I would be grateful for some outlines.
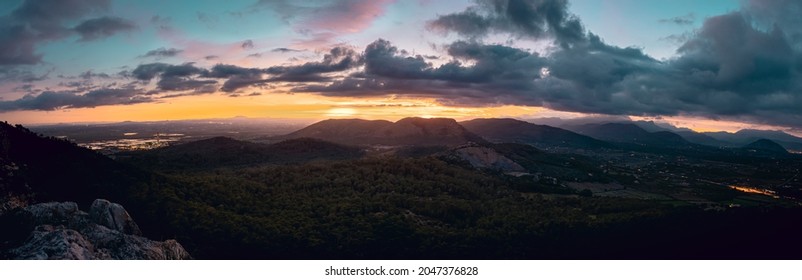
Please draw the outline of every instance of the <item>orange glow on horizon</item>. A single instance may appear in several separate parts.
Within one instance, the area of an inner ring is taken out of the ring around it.
[[[121,105],[47,111],[20,111],[0,113],[0,119],[15,124],[96,123],[130,121],[150,121],[231,118],[237,116],[256,118],[292,119],[315,121],[324,119],[339,118],[382,119],[393,121],[406,117],[445,118],[452,118],[459,121],[478,118],[507,118],[528,119],[546,117],[557,117],[565,119],[589,116],[585,114],[557,111],[541,107],[519,106],[475,107],[452,107],[441,105],[434,99],[385,97],[363,98],[345,98],[325,97],[313,94],[291,94],[270,93],[257,96],[230,97],[219,94],[189,96],[165,99],[161,102],[130,105]],[[691,129],[698,132],[717,131],[733,132],[746,128],[783,130],[783,128],[748,124],[744,123],[682,116],[652,118],[632,116],[633,120],[653,120]]]
[[[190,96],[166,99],[162,102],[126,105],[103,106],[92,108],[83,108],[48,111],[20,111],[0,113],[0,118],[12,123],[33,124],[112,122],[228,118],[239,116],[255,118],[300,119],[318,120],[332,118],[354,118],[395,120],[414,116],[431,118],[435,117],[452,118],[460,120],[479,118],[530,116],[547,109],[535,107],[517,106],[484,107],[474,108],[452,107],[440,105],[433,99],[373,98],[362,98],[358,99],[325,97],[311,94],[267,94],[259,96],[233,97],[214,94],[210,95]]]

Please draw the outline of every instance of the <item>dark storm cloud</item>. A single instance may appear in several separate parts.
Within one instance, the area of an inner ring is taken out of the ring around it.
[[[454,32],[464,36],[479,38],[496,33],[506,33],[518,37],[532,39],[544,39],[553,38],[561,46],[568,47],[584,38],[585,34],[584,28],[579,19],[568,11],[568,0],[477,0],[477,5],[473,6],[462,12],[440,16],[427,24],[429,28],[446,32]]]
[[[210,71],[206,75],[207,77],[218,78],[229,78],[235,76],[259,76],[264,72],[260,69],[256,68],[246,68],[234,65],[218,64],[213,66]]]
[[[187,63],[179,65],[174,65],[163,63],[152,63],[139,65],[130,73],[135,79],[147,81],[152,79],[158,75],[162,77],[188,77],[188,76],[204,74],[208,72],[207,70],[194,66],[193,63]]]
[[[149,51],[145,54],[140,57],[172,57],[176,56],[182,52],[183,52],[183,50],[172,48],[167,49],[163,47],[161,48],[160,48]]]
[[[778,0],[770,1],[748,0],[743,0],[743,6],[742,13],[754,22],[760,28],[766,30],[770,29],[776,26],[782,29],[790,43],[798,52],[802,47],[802,14],[802,2],[794,0]]]
[[[514,48],[498,45],[484,45],[474,42],[456,42],[448,46],[448,52],[453,58],[473,62],[470,66],[464,65],[457,60],[435,67],[422,56],[407,56],[388,41],[380,39],[366,47],[364,54],[364,72],[356,73],[344,79],[324,85],[307,85],[296,87],[294,91],[311,92],[320,92],[325,95],[334,96],[370,96],[392,94],[402,94],[440,98],[444,103],[477,106],[488,106],[515,99],[527,90],[532,90],[531,80],[540,77],[540,68],[546,65],[547,60],[537,54]],[[538,104],[538,100],[525,100]]]
[[[700,85],[722,90],[726,90],[750,94],[756,94],[770,90],[788,90],[792,81],[794,52],[781,29],[777,27],[765,32],[756,29],[738,12],[709,18],[698,32],[696,37],[688,41],[677,50],[682,55],[674,64],[680,69],[687,71],[695,70],[697,75],[706,77]]]
[[[135,78],[141,80],[151,80],[157,75],[164,71],[164,69],[171,65],[164,63],[153,63],[149,64],[145,64],[137,66],[130,74]]]
[[[193,90],[205,93],[215,92],[213,91],[217,89],[217,81],[211,80],[198,80],[190,78],[186,78],[175,76],[166,76],[168,77],[163,77],[158,81],[157,85],[159,89],[167,91],[178,91]]]
[[[80,41],[90,41],[109,37],[119,32],[130,31],[136,28],[135,24],[127,20],[117,17],[102,17],[84,21],[73,29],[78,32],[81,37]]]
[[[35,52],[37,45],[44,42],[63,39],[76,34],[80,35],[82,40],[92,40],[110,36],[120,31],[128,30],[128,22],[118,18],[103,17],[88,20],[84,20],[85,16],[95,15],[107,11],[110,5],[109,0],[28,0],[23,2],[9,14],[0,16],[0,65],[27,65],[41,63],[42,55]],[[82,22],[75,28],[67,25],[76,21]],[[105,23],[109,25],[100,24]]]
[[[205,69],[194,66],[191,62],[179,65],[174,65],[163,63],[152,63],[138,66],[129,74],[135,78],[142,81],[149,81],[157,77],[159,78],[156,84],[159,91],[183,91],[192,90],[199,93],[209,93],[214,92],[217,88],[217,81],[208,79],[196,79],[200,77],[208,78],[210,71]]]
[[[226,92],[233,92],[240,88],[258,84],[263,82],[263,70],[256,68],[246,68],[234,65],[218,64],[210,69],[204,76],[210,78],[226,79],[223,85],[220,89]]]
[[[270,81],[293,81],[297,82],[302,81],[306,82],[315,81],[324,81],[329,79],[320,75],[328,73],[344,71],[359,66],[362,62],[360,57],[353,49],[342,47],[334,47],[328,53],[324,55],[323,60],[318,62],[310,62],[294,66],[275,66],[265,69],[265,73],[272,75]]]
[[[391,93],[413,93],[418,95],[425,93],[430,96],[441,98],[454,105],[485,106],[503,103],[526,105],[541,105],[547,102],[578,98],[582,96],[565,96],[593,89],[601,90],[596,96],[610,95],[611,85],[622,81],[630,74],[649,71],[657,62],[636,49],[615,47],[604,44],[599,38],[591,34],[585,43],[568,50],[559,51],[547,57],[521,49],[500,45],[488,45],[470,41],[459,41],[447,46],[447,52],[454,60],[436,67],[421,56],[406,56],[388,41],[380,39],[367,46],[364,53],[364,72],[354,74],[346,79],[326,85],[311,85],[296,87],[297,91],[323,92],[327,95],[379,95]],[[470,61],[468,66],[459,61]]]
[[[695,21],[695,15],[691,13],[684,15],[665,19],[661,19],[657,22],[664,23],[668,23],[680,25],[690,25],[694,23]]]
[[[46,91],[36,95],[27,95],[19,99],[12,101],[0,101],[0,111],[4,112],[8,111],[27,110],[42,110],[46,111],[73,108],[90,108],[99,106],[110,105],[132,104],[148,102],[152,102],[152,99],[144,96],[140,90],[132,88],[105,88],[86,92],[82,94],[69,91]]]

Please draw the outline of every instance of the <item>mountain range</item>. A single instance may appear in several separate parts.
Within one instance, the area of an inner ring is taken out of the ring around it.
[[[687,147],[691,144],[681,136],[673,132],[665,131],[650,132],[635,124],[617,123],[606,123],[602,124],[587,124],[570,127],[570,129],[578,133],[599,139],[612,142],[630,143],[634,144],[663,147]]]
[[[378,120],[342,119],[325,120],[311,125],[292,133],[274,138],[278,140],[304,138],[314,138],[341,144],[354,145],[378,145],[401,146],[406,145],[429,146],[447,146],[458,145],[473,142],[479,143],[485,140],[467,130],[452,119],[442,118],[427,119],[423,118],[406,118],[393,122]]]
[[[675,126],[666,122],[645,121],[641,120],[637,121],[626,118],[588,118],[570,119],[566,120],[557,118],[542,118],[529,120],[530,122],[538,124],[544,124],[570,130],[584,134],[581,130],[583,126],[596,126],[610,123],[619,124],[632,124],[637,126],[650,133],[661,132],[670,132],[680,136],[687,141],[691,143],[717,147],[723,147],[738,148],[761,139],[765,139],[773,141],[779,144],[788,150],[802,151],[802,137],[795,136],[782,131],[772,130],[743,129],[733,133],[724,131],[712,132],[697,132],[687,128]],[[626,140],[616,136],[616,141]],[[605,137],[598,138],[604,140]]]
[[[460,124],[468,130],[492,142],[503,143],[501,142],[514,143],[537,144],[552,146],[583,148],[591,148],[610,147],[608,143],[583,135],[567,130],[545,125],[540,125],[514,119],[504,118],[506,119],[477,119],[460,122]]]

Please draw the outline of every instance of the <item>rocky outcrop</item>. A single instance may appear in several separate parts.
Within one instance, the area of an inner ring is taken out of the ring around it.
[[[519,172],[526,171],[522,166],[491,148],[473,144],[469,144],[453,149],[451,154],[469,163],[475,168],[483,168],[511,172]]]
[[[138,235],[142,235],[141,231],[137,225],[121,205],[107,201],[107,200],[98,199],[93,202],[90,209],[90,218],[92,222],[123,233],[125,234]]]
[[[24,240],[15,245],[7,252],[5,257],[13,259],[129,259],[172,260],[192,258],[176,240],[154,241],[141,236],[141,231],[128,213],[121,205],[101,199],[94,201],[88,213],[80,210],[75,202],[52,202],[31,205],[9,214],[4,222],[13,224],[20,231],[31,231]]]

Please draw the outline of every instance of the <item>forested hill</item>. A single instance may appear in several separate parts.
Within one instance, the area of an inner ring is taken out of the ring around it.
[[[0,123],[0,160],[7,171],[1,173],[0,189],[6,193],[25,193],[34,202],[63,201],[74,201],[87,208],[94,199],[101,197],[118,200],[126,196],[128,190],[141,183],[151,181],[151,174],[118,162],[96,152],[80,147],[69,141],[40,136],[21,126],[12,126],[7,123]]]
[[[484,139],[468,131],[454,120],[446,118],[406,118],[393,122],[377,120],[372,121],[357,119],[339,119],[325,120],[314,124],[290,134],[275,138],[278,139],[313,138],[344,144],[359,145],[419,146],[450,146],[459,145],[471,142],[484,143]]]

